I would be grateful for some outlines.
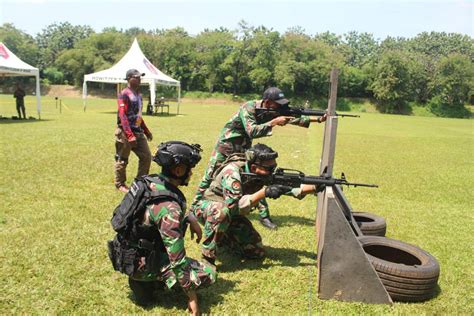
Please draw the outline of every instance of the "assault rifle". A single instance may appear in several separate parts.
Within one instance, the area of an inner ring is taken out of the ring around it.
[[[347,181],[343,172],[340,179],[327,176],[307,176],[302,172],[297,170],[291,169],[277,168],[274,173],[266,176],[254,174],[255,173],[241,173],[241,178],[243,183],[250,181],[261,181],[265,185],[270,185],[275,184],[289,186],[295,188],[300,187],[301,184],[318,185],[323,184],[327,186],[342,185],[357,187],[369,187],[378,188],[379,185],[358,183],[351,183]]]
[[[294,107],[289,107],[289,105],[283,105],[276,109],[260,108],[256,107],[256,113],[255,115],[258,123],[262,124],[270,121],[275,118],[279,116],[284,116],[301,117],[302,115],[309,116],[322,116],[327,112],[324,110],[314,109],[310,109]],[[346,117],[360,117],[359,115],[341,114],[336,113],[335,116]]]

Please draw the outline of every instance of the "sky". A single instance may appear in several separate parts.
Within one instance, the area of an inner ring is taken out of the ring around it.
[[[174,28],[178,26],[183,27],[190,35],[196,35],[205,29],[224,27],[230,30],[237,29],[239,21],[243,20],[252,26],[264,26],[283,33],[291,27],[299,26],[304,29],[306,34],[313,35],[327,31],[340,35],[352,31],[372,33],[376,39],[383,39],[389,36],[411,38],[424,31],[451,32],[465,34],[474,37],[474,29],[473,16],[474,0],[397,0],[332,0],[164,0],[139,0],[135,1],[107,0],[0,0],[0,24],[11,23],[17,28],[34,36],[49,25],[58,22],[69,22],[74,25],[89,25],[98,33],[106,27],[115,27],[119,29],[138,27],[146,30]]]

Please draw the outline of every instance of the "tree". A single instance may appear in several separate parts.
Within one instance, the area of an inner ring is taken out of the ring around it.
[[[57,68],[62,70],[64,74],[64,78],[78,86],[82,84],[84,75],[109,68],[117,62],[125,53],[128,50],[131,39],[121,32],[104,32],[106,33],[93,34],[89,37],[80,41],[76,44],[76,48],[62,51],[59,55],[54,64]]]
[[[407,102],[411,100],[413,95],[412,90],[409,63],[409,59],[406,52],[396,50],[383,52],[374,70],[373,81],[370,87],[373,91],[374,95],[378,102],[378,107],[382,112],[397,113],[403,113],[407,104]]]
[[[234,39],[233,35],[228,29],[221,28],[221,29],[211,30],[206,30],[198,35],[195,39],[196,50],[195,69],[193,80],[193,87],[201,87],[210,92],[224,90],[229,87],[227,87],[225,78],[230,74],[224,66],[224,62],[227,56],[232,52]]]
[[[438,69],[435,83],[434,85],[435,95],[439,96],[442,104],[451,107],[456,107],[463,108],[464,104],[468,102],[470,95],[474,90],[474,66],[471,60],[467,56],[459,54],[452,54],[441,59],[438,65]]]
[[[41,33],[37,35],[36,40],[38,46],[40,50],[39,55],[39,64],[42,69],[53,65],[56,58],[63,50],[73,49],[78,41],[87,37],[94,33],[93,29],[89,26],[76,26],[72,25],[68,22],[63,22],[61,23],[55,23],[50,25],[43,29]]]
[[[378,46],[376,41],[371,33],[360,33],[352,31],[344,35],[345,42],[347,46],[346,53],[346,61],[348,65],[355,67],[361,67],[370,61],[376,54]]]
[[[22,60],[31,65],[36,66],[38,62],[38,47],[34,41],[33,37],[20,30],[16,28],[13,24],[5,23],[0,28],[0,41],[4,43],[14,54]]]
[[[333,67],[341,67],[343,63],[343,59],[342,55],[334,51],[333,48],[320,40],[312,39],[309,36],[287,32],[283,35],[281,45],[281,54],[276,68],[275,77],[278,86],[292,94],[306,97],[327,95],[327,91],[330,71]]]
[[[184,90],[188,90],[191,86],[190,86],[193,73],[193,65],[195,53],[195,46],[194,41],[184,29],[180,27],[166,30],[156,30],[150,33],[154,40],[154,51],[145,51],[151,62],[165,73],[178,80],[181,82],[181,86]]]
[[[275,84],[274,73],[279,55],[280,43],[280,37],[278,32],[267,29],[261,26],[252,30],[252,35],[249,41],[247,52],[250,63],[250,67],[251,69],[248,76],[252,83],[253,91],[263,91],[268,87]]]

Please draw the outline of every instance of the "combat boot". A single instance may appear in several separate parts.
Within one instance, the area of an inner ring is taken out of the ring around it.
[[[155,302],[154,295],[155,286],[154,282],[150,282],[138,281],[133,279],[129,277],[129,284],[130,288],[134,294],[136,303],[141,306],[146,306],[151,305]]]
[[[271,221],[270,217],[263,217],[265,218],[260,218],[259,220],[262,225],[267,228],[273,230],[277,229],[277,225]]]

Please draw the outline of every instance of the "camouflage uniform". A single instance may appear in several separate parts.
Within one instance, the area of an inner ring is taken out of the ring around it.
[[[179,203],[169,198],[148,206],[145,212],[142,224],[146,226],[151,226],[155,225],[161,237],[165,251],[159,253],[156,262],[160,266],[159,273],[154,273],[144,272],[145,269],[139,269],[131,278],[142,281],[164,281],[169,289],[178,283],[182,287],[184,291],[194,290],[200,287],[214,283],[216,278],[216,272],[212,267],[206,264],[187,257],[184,247],[184,229],[185,217],[184,212]],[[164,190],[163,186],[152,184],[152,190]],[[166,177],[162,175],[158,176],[166,181]],[[179,193],[183,194],[176,188]]]
[[[211,155],[208,166],[201,181],[191,208],[195,208],[197,204],[202,198],[204,193],[211,183],[214,170],[218,169],[221,164],[225,161],[227,157],[234,153],[243,153],[252,146],[252,139],[272,135],[272,128],[269,122],[258,125],[255,115],[255,107],[261,107],[262,101],[250,101],[243,104],[238,111],[225,125],[220,134],[215,147]],[[310,118],[307,116],[301,116],[300,118],[296,118],[288,123],[308,128],[310,124]],[[267,202],[264,198],[257,206],[261,218],[269,217],[269,211]]]
[[[240,173],[249,171],[243,154],[234,154],[228,158],[216,172],[214,179],[204,194],[202,199],[197,202],[193,211],[198,220],[204,227],[204,239],[202,245],[202,253],[207,257],[212,258],[216,258],[217,247],[223,245],[228,246],[235,252],[247,258],[259,258],[265,255],[260,234],[256,231],[250,221],[244,216],[252,210],[250,197],[254,193],[261,189],[263,185],[259,183],[248,183],[242,184]],[[286,194],[298,198],[302,198],[300,189],[294,189]]]

